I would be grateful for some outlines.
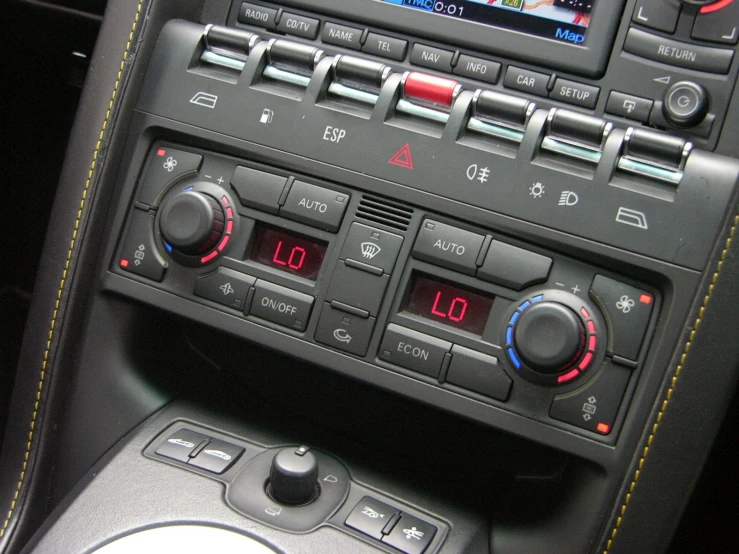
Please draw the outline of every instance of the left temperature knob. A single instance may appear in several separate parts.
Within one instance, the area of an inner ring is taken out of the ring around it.
[[[161,209],[160,227],[162,235],[168,244],[183,254],[192,255],[202,254],[214,248],[223,234],[225,217],[221,205],[213,198],[206,194],[192,191],[182,191],[167,199]]]

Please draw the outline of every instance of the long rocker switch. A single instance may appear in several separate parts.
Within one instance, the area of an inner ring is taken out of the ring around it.
[[[518,143],[522,142],[527,124],[536,107],[535,103],[524,99],[488,90],[477,90],[473,99],[471,116],[467,125],[468,130]]]
[[[384,64],[344,55],[335,56],[332,68],[332,81],[328,88],[329,94],[345,98],[374,106],[378,101],[380,90],[389,76],[392,72],[392,68]]]
[[[267,53],[269,62],[263,72],[264,77],[305,88],[309,85],[311,77],[317,65],[325,55],[324,51],[318,48],[305,45],[281,39],[274,39],[269,42]]]
[[[205,47],[200,58],[201,62],[226,68],[241,72],[245,66],[248,56],[253,48],[261,39],[256,34],[227,27],[210,24],[206,28],[204,34]]]
[[[402,97],[396,105],[396,110],[403,113],[444,124],[449,120],[451,108],[462,90],[462,85],[456,81],[419,72],[407,72],[403,75],[402,84]]]

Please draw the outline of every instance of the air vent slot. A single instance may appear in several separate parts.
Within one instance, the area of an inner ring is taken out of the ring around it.
[[[384,225],[391,228],[403,231],[408,230],[414,210],[396,202],[375,196],[364,195],[358,207],[356,217],[363,220]]]

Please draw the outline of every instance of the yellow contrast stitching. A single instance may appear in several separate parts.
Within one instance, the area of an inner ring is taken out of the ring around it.
[[[79,207],[65,264],[57,294],[44,354],[41,372],[36,394],[34,408],[28,436],[22,470],[9,511],[0,532],[0,538],[3,537],[9,525],[24,483],[28,466],[37,419],[47,372],[47,366],[62,296],[66,283],[84,207],[97,163],[97,159],[108,123],[110,118],[125,64],[134,38],[134,34],[138,24],[144,0],[139,0],[137,9],[111,96],[99,136],[95,148]]]
[[[705,314],[705,310],[714,291],[718,277],[721,272],[737,228],[739,224],[739,215],[736,215],[715,270],[692,330],[686,343],[678,365],[662,403],[660,409],[645,446],[622,505],[603,554],[608,554],[612,548],[615,538],[620,527],[648,456],[650,448],[656,435],[685,363],[692,344]]]

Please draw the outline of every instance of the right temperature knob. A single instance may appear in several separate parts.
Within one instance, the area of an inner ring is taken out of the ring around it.
[[[509,360],[522,376],[540,384],[551,385],[564,384],[572,381],[590,369],[597,360],[599,348],[599,331],[602,325],[596,318],[596,310],[576,296],[559,291],[544,291],[523,301],[510,316],[505,334],[506,350]]]

